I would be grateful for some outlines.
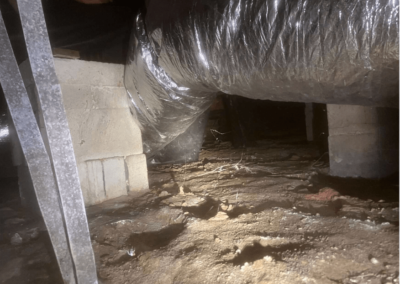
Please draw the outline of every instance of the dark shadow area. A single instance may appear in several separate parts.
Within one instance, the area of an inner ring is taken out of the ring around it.
[[[167,227],[155,232],[146,232],[139,234],[134,234],[127,240],[126,245],[131,246],[135,249],[135,254],[138,255],[143,252],[148,251],[159,249],[166,246],[182,232],[185,228],[185,224],[172,224]]]
[[[209,121],[206,130],[206,142],[211,141],[231,141],[233,146],[238,148],[255,147],[257,144],[257,140],[273,139],[297,135],[302,136],[306,142],[305,118],[304,103],[280,102],[264,100],[257,100],[231,95],[220,95],[212,106]]]
[[[241,252],[241,253],[234,257],[230,262],[234,265],[244,265],[242,264],[253,262],[257,260],[262,259],[266,256],[272,257],[274,261],[284,261],[284,258],[289,257],[294,253],[300,253],[306,250],[309,250],[313,248],[313,246],[309,244],[297,243],[292,243],[274,246],[262,246],[259,242],[255,242],[250,246],[246,246]]]
[[[199,206],[193,207],[184,207],[183,210],[191,213],[198,218],[204,219],[208,219],[214,216],[218,213],[219,209],[219,202],[209,197],[205,197],[206,201]]]
[[[98,5],[88,5],[72,0],[44,0],[42,3],[51,44],[52,48],[61,48],[79,51],[81,59],[85,60],[124,64],[128,49],[128,44],[134,16],[139,9],[145,9],[144,4],[144,0],[115,0],[110,3]],[[12,44],[18,63],[22,63],[27,57],[21,23],[17,13],[8,0],[0,0],[0,6],[2,13]]]

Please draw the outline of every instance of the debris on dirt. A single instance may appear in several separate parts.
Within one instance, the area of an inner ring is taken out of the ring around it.
[[[313,146],[296,138],[261,141],[258,148],[235,149],[228,143],[210,144],[201,151],[199,162],[182,165],[161,165],[149,167],[150,192],[126,196],[87,208],[90,231],[100,281],[104,284],[118,284],[133,283],[148,284],[199,283],[260,284],[273,283],[292,284],[317,283],[327,284],[398,283],[399,273],[398,186],[388,181],[345,180],[331,177],[326,174],[326,162],[316,168],[316,162],[320,156]],[[32,223],[29,228],[22,230],[29,222],[17,224],[12,221],[3,224],[7,218],[27,218],[6,209],[10,214],[0,224],[0,255],[7,256],[7,261],[0,259],[0,275],[7,278],[5,284],[46,283],[62,283],[56,267],[52,266],[54,258],[47,250],[49,243],[40,226]],[[13,247],[9,240],[18,232],[22,243]],[[15,268],[7,267],[8,263],[15,263]]]
[[[23,241],[21,236],[17,233],[16,233],[12,236],[11,240],[11,244],[14,245],[18,245],[22,244]]]
[[[310,200],[324,201],[328,201],[333,200],[333,198],[338,196],[341,194],[335,190],[327,187],[325,188],[320,189],[318,194],[310,194],[305,196],[305,199]]]
[[[375,264],[379,264],[379,262],[376,258],[372,258],[370,259],[371,263]]]
[[[165,197],[171,195],[166,191],[162,191],[159,195],[159,197]]]

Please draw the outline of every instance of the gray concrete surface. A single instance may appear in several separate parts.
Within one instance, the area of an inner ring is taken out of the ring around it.
[[[81,186],[86,205],[93,205],[119,196],[128,194],[128,191],[140,191],[148,189],[147,170],[146,160],[143,154],[141,134],[140,130],[132,118],[129,110],[126,93],[123,83],[124,65],[55,58],[54,60],[56,71],[62,90],[65,109],[72,138],[75,156],[77,162]],[[43,135],[45,134],[41,111],[36,99],[37,97],[28,63],[26,60],[20,67],[25,83],[30,94],[31,101]],[[23,161],[20,161],[19,146],[15,144],[13,157],[15,165],[24,165]]]
[[[346,177],[381,178],[388,176],[398,170],[398,110],[387,108],[378,108],[348,105],[327,105],[328,114],[329,136],[330,174],[335,176]]]

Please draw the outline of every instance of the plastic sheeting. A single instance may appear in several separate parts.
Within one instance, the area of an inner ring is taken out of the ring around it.
[[[125,84],[132,103],[132,112],[142,129],[144,152],[150,156],[181,134],[210,106],[217,91],[257,99],[265,99],[279,101],[308,102],[398,107],[399,57],[399,0],[314,0],[217,0],[178,0],[174,1],[152,0],[148,3],[145,23],[141,15],[137,16],[131,38],[128,58],[125,71]]]

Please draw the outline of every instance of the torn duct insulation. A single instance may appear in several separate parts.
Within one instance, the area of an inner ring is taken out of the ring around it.
[[[356,1],[342,0],[335,1],[327,0],[273,0],[178,0],[174,1],[152,0],[148,3],[146,16],[138,15],[132,33],[125,73],[125,85],[132,104],[132,112],[142,130],[144,150],[149,157],[180,135],[203,113],[208,109],[218,92],[265,100],[394,107],[398,107],[399,71],[399,0],[360,0]]]

